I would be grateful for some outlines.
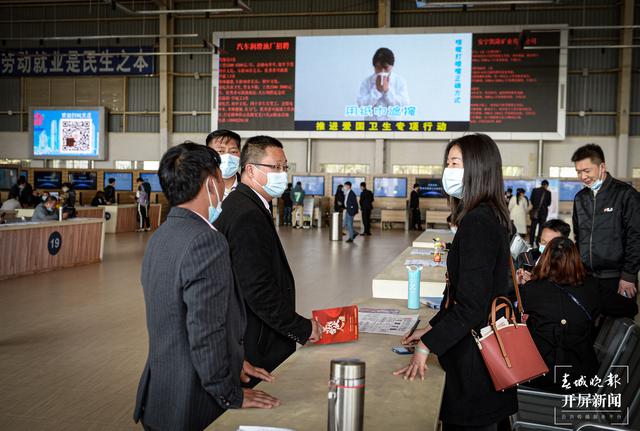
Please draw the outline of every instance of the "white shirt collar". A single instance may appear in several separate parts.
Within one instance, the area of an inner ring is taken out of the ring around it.
[[[234,183],[230,189],[225,188],[223,199],[223,200],[233,191],[235,191],[238,185],[238,180],[236,175],[235,178]]]
[[[260,194],[254,189],[250,187],[253,192],[258,196],[263,203],[265,207],[268,211],[270,210],[269,206],[269,202]]]
[[[193,212],[195,214],[208,224],[211,228],[212,229],[217,231],[217,229],[205,218],[202,215],[195,211],[189,209],[189,211]]]

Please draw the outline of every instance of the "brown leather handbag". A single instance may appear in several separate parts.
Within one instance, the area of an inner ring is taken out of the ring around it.
[[[507,297],[499,296],[493,300],[488,324],[492,328],[491,332],[481,337],[474,330],[472,332],[488,370],[496,390],[502,391],[545,374],[549,371],[538,350],[525,323],[518,323],[513,305]],[[526,320],[518,286],[515,277],[515,271],[511,261],[511,269],[518,302],[518,308],[522,322]],[[510,324],[498,328],[496,324],[496,314],[504,308],[505,317]]]

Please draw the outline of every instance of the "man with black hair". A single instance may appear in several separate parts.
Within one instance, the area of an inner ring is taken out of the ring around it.
[[[538,248],[533,248],[519,255],[515,265],[517,269],[516,273],[519,284],[524,284],[531,280],[532,273],[533,269],[537,264],[547,245],[555,238],[560,237],[569,238],[571,232],[571,228],[569,224],[559,219],[553,219],[545,222],[542,227],[541,232],[541,236]]]
[[[395,56],[391,50],[383,47],[378,49],[373,56],[372,63],[374,70],[373,74],[364,79],[361,85],[357,104],[362,107],[371,106],[373,110],[372,115],[366,117],[365,120],[387,120],[390,118],[388,109],[394,106],[398,106],[403,111],[403,108],[410,103],[406,81],[403,77],[392,71],[395,63]],[[398,119],[404,115],[404,111],[393,116],[394,119]]]
[[[144,295],[149,343],[148,358],[138,386],[134,420],[143,423],[145,431],[168,430],[199,431],[204,429],[228,408],[270,408],[279,405],[279,401],[264,392],[241,388],[241,381],[248,381],[247,375],[257,376],[270,381],[272,376],[244,361],[243,341],[246,319],[242,298],[235,283],[226,240],[211,224],[220,214],[221,197],[224,189],[219,166],[219,154],[204,145],[187,142],[171,148],[163,155],[158,173],[162,189],[171,206],[167,219],[149,240],[142,264],[141,279]]]
[[[367,189],[365,181],[360,183],[361,192],[359,202],[360,206],[363,229],[362,234],[367,236],[371,236],[371,215],[373,208],[374,196],[372,192]]]
[[[33,188],[24,175],[21,175],[18,180],[16,185],[12,189],[14,192],[17,191],[16,195],[22,207],[27,208],[33,206]]]
[[[237,187],[239,180],[240,153],[241,147],[241,139],[240,135],[230,130],[224,129],[219,129],[212,132],[207,136],[206,141],[207,146],[214,149],[221,156],[221,163],[220,167],[225,185],[225,191],[223,201]]]
[[[150,218],[150,208],[151,188],[150,184],[141,177],[136,180],[137,185],[136,196],[138,215],[139,224],[137,232],[151,231]]]
[[[281,143],[277,139],[267,136],[254,136],[247,140],[241,151],[241,182],[223,203],[223,213],[214,225],[226,238],[229,244],[232,268],[245,301],[247,313],[247,326],[244,342],[247,359],[252,363],[270,372],[296,351],[296,343],[302,344],[318,341],[322,335],[323,328],[317,321],[305,318],[296,312],[295,291],[295,281],[277,232],[269,206],[271,200],[282,196],[288,184],[288,162]]]
[[[104,189],[104,198],[107,204],[108,205],[112,205],[117,203],[115,185],[116,187],[116,179],[114,178],[109,178],[108,180],[108,184]]]
[[[63,209],[56,209],[56,205],[58,204],[58,199],[54,196],[49,196],[46,200],[42,202],[35,207],[34,212],[31,218],[31,221],[54,221],[59,220],[59,212]],[[62,218],[67,219],[69,215],[68,213],[63,213]]]
[[[354,217],[359,213],[358,201],[356,196],[352,189],[352,184],[349,180],[344,183],[344,191],[345,199],[344,197],[345,207],[344,222],[344,226],[347,230],[348,236],[347,243],[352,243],[358,235],[354,230],[353,225]]]
[[[414,229],[422,231],[420,207],[419,194],[420,186],[418,183],[414,183],[410,196],[410,202],[409,204],[411,212],[411,229],[414,230]]]
[[[535,248],[535,244],[540,242],[540,238],[542,233],[542,227],[548,216],[548,208],[551,204],[551,193],[549,190],[549,183],[547,180],[543,180],[540,187],[533,189],[530,198],[531,207],[530,214],[531,221],[530,236],[530,245]]]
[[[573,216],[573,229],[577,245],[583,262],[590,273],[598,279],[600,288],[610,295],[616,293],[630,298],[637,295],[638,272],[640,268],[640,193],[627,183],[615,179],[607,172],[604,154],[601,148],[594,144],[588,144],[576,150],[572,157],[579,178],[586,187],[577,193],[574,199]]]

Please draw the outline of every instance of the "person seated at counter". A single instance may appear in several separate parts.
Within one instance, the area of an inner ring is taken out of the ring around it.
[[[104,197],[104,192],[102,191],[97,191],[96,195],[93,198],[91,202],[91,206],[96,207],[103,205],[107,205],[107,202]]]
[[[15,210],[21,208],[21,205],[17,197],[13,191],[10,191],[9,196],[9,198],[4,202],[0,208],[0,210],[10,210],[8,211]]]
[[[626,298],[613,292],[609,294],[598,287],[598,280],[588,275],[576,246],[570,239],[560,236],[550,241],[544,249],[538,265],[534,268],[532,280],[522,288],[522,299],[529,316],[526,323],[542,357],[550,370],[554,370],[554,366],[570,366],[570,377],[587,376],[591,378],[597,374],[599,364],[593,347],[596,335],[595,322],[600,314],[619,317],[637,314],[638,307],[634,299]],[[550,391],[561,391],[560,384],[553,384],[553,372],[534,380],[526,385]]]
[[[517,267],[516,276],[520,286],[531,280],[533,268],[539,263],[540,258],[546,247],[553,239],[560,237],[569,238],[571,231],[571,227],[564,221],[557,219],[552,219],[543,224],[541,236],[539,242],[539,247],[536,249],[532,249],[520,254],[516,260],[515,266]]]
[[[55,209],[58,202],[57,198],[53,196],[49,196],[45,202],[43,202],[36,206],[31,221],[55,221],[59,219],[59,209]],[[66,220],[69,216],[69,214],[63,212],[62,218]]]
[[[75,207],[76,199],[76,193],[71,183],[67,182],[62,184],[62,189],[61,204],[63,213],[68,214],[68,217],[71,218],[75,217],[76,213]]]

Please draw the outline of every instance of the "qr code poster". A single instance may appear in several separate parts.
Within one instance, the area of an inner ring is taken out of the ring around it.
[[[68,119],[60,119],[59,124],[59,147],[61,155],[75,155],[94,154],[96,149],[97,142],[94,141],[94,126],[91,119]]]

